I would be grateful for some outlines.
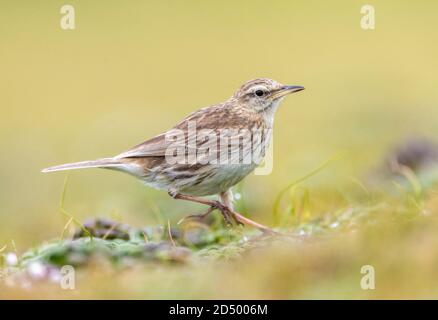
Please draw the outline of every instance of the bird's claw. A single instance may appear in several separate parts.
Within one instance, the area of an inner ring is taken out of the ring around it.
[[[214,208],[219,210],[222,214],[226,223],[228,226],[232,226],[234,221],[234,224],[239,225],[243,225],[243,223],[238,220],[235,216],[232,210],[230,210],[227,206],[223,204],[219,201],[215,201],[214,205],[213,206]]]

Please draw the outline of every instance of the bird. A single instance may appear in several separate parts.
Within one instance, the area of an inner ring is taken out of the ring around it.
[[[227,225],[248,225],[267,233],[274,231],[270,228],[236,212],[233,205],[232,187],[238,183],[255,169],[263,159],[271,141],[275,114],[280,104],[287,95],[303,90],[304,87],[296,85],[284,85],[274,80],[266,78],[257,78],[246,82],[226,101],[200,109],[190,114],[172,128],[130,149],[115,156],[89,161],[70,163],[49,167],[42,170],[43,173],[58,171],[89,168],[101,168],[119,171],[129,174],[139,179],[148,186],[167,191],[172,198],[194,202],[208,206],[208,210],[203,214],[191,215],[186,219],[196,218],[203,219],[215,210],[220,210]],[[208,196],[217,196],[215,201]]]

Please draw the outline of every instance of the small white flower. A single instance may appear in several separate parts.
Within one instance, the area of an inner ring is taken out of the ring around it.
[[[31,277],[38,279],[44,278],[46,274],[46,267],[40,262],[37,261],[30,263],[27,269],[28,272]]]
[[[61,275],[58,269],[52,269],[54,270],[50,270],[49,275],[49,279],[51,282],[58,283],[61,281]]]
[[[9,266],[16,266],[18,263],[18,258],[16,254],[11,252],[6,254],[6,264]]]
[[[330,224],[330,228],[337,228],[339,226],[339,222],[334,222]]]
[[[234,195],[234,199],[237,200],[241,199],[241,194],[239,193],[235,193]]]

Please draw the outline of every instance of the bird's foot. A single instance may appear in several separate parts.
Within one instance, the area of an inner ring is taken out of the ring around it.
[[[251,220],[243,216],[236,212],[226,205],[219,201],[214,201],[197,197],[186,195],[181,194],[175,191],[169,190],[169,195],[176,199],[180,199],[203,204],[208,206],[213,209],[205,214],[207,215],[214,209],[218,209],[222,214],[226,223],[231,226],[233,225],[233,222],[238,225],[248,225],[256,228],[265,233],[273,234],[277,233],[268,227]]]
[[[218,201],[219,202],[215,203],[209,207],[207,211],[201,214],[195,214],[187,216],[181,219],[178,223],[178,225],[188,220],[195,220],[202,221],[208,216],[209,216],[212,211],[216,210],[216,209],[220,211],[223,216],[225,221],[228,226],[237,225],[243,225],[243,223],[236,219],[236,217],[233,213],[229,208]]]
[[[209,207],[209,209],[205,212],[201,214],[195,214],[187,216],[178,221],[178,225],[188,220],[194,220],[203,221],[206,217],[210,215],[211,212],[215,210],[215,208],[213,207]]]
[[[243,225],[243,223],[238,220],[231,209],[219,201],[215,201],[212,207],[214,207],[214,209],[218,209],[222,214],[226,223],[228,226],[239,225]]]

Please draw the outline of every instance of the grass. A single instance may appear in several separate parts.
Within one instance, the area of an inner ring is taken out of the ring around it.
[[[78,225],[73,235],[44,243],[19,255],[18,264],[10,268],[13,281],[9,283],[8,297],[33,297],[36,289],[42,293],[38,297],[73,297],[74,293],[59,288],[57,273],[63,265],[71,265],[76,268],[79,293],[77,297],[112,298],[363,298],[426,298],[437,297],[434,272],[438,264],[437,235],[438,219],[434,213],[438,204],[438,195],[430,178],[435,172],[430,168],[416,173],[407,167],[389,176],[382,175],[380,183],[369,186],[363,181],[352,180],[348,194],[336,201],[337,207],[331,210],[320,210],[321,206],[311,194],[317,191],[299,184],[328,165],[328,160],[304,177],[292,183],[279,194],[274,210],[278,222],[275,227],[283,235],[267,236],[245,228],[227,229],[215,219],[207,224],[192,221],[173,227],[168,222],[163,225],[136,228],[119,221],[100,219],[80,224],[71,214],[62,234],[68,233],[73,221]],[[370,264],[376,271],[376,290],[363,290],[360,286],[361,268]],[[2,247],[3,267],[7,268],[6,257],[7,247]],[[63,208],[66,186],[65,182],[60,204]],[[319,201],[324,198],[320,189]]]

